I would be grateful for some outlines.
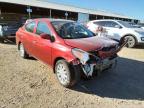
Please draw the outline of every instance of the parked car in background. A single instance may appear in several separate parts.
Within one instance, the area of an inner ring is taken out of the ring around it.
[[[130,22],[128,22],[129,24],[135,28],[141,28],[141,25]]]
[[[66,87],[70,87],[77,83],[81,76],[82,75],[88,78],[107,69],[110,69],[116,63],[117,53],[123,46],[124,44],[121,45],[117,42],[106,37],[95,36],[94,34],[85,27],[73,21],[57,19],[51,19],[43,18],[41,19],[34,19],[27,23],[17,31],[16,36],[16,41],[21,57],[26,58],[29,56],[32,56],[42,61],[48,65],[52,66],[53,69],[61,85],[65,86]]]
[[[131,48],[137,45],[138,44],[144,44],[144,30],[141,28],[140,28],[133,26],[127,22],[118,20],[93,20],[95,21],[91,21],[87,23],[87,25],[88,29],[95,33],[96,33],[96,31],[99,25],[100,26],[101,26],[105,28],[107,32],[107,36],[110,38],[117,40],[128,39],[127,47],[130,47]]]
[[[0,22],[0,42],[4,42],[4,40],[8,38],[15,37],[16,32],[20,26],[20,23],[14,22]]]
[[[141,28],[144,29],[144,25],[142,25]]]

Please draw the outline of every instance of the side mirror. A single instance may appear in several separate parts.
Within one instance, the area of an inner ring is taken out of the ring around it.
[[[48,34],[43,33],[39,35],[41,36],[40,37],[43,39],[46,39],[51,41],[52,42],[56,41],[55,40],[54,36],[52,36]]]
[[[116,25],[115,28],[117,28],[121,29],[123,28],[119,25]]]
[[[50,39],[51,36],[47,34],[43,33],[39,35],[41,36],[40,37],[43,39],[51,40]]]

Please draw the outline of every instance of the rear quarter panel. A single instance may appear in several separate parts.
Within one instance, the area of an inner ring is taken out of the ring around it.
[[[20,27],[16,33],[16,43],[18,46],[19,42],[21,42],[22,41],[21,36],[22,34],[23,36],[23,28],[21,26],[21,29]]]

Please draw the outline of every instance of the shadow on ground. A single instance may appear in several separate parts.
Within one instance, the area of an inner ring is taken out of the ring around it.
[[[142,45],[138,45],[134,48],[137,49],[144,49],[144,44]]]
[[[115,98],[120,99],[138,100],[144,100],[144,62],[137,61],[124,58],[120,58],[119,57],[118,62],[119,60],[117,68],[112,71],[108,72],[104,72],[100,77],[95,77],[94,79],[87,81],[81,81],[80,84],[79,84],[73,88],[73,90],[94,95],[97,95],[101,97]]]
[[[16,43],[15,38],[10,38],[12,39],[5,39],[3,43],[0,44],[2,44],[15,45],[16,45]]]

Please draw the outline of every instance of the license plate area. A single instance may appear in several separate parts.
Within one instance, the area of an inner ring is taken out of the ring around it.
[[[105,59],[102,61],[102,65],[101,66],[103,70],[116,63],[116,58],[112,59],[111,59],[107,58],[109,59]]]

